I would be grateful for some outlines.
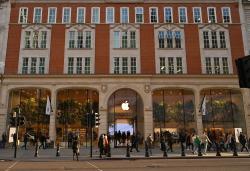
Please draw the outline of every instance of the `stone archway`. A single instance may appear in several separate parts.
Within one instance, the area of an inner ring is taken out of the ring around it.
[[[108,121],[108,131],[115,140],[115,146],[120,145],[125,145],[127,139],[128,140],[129,139],[131,135],[135,135],[135,134],[141,137],[144,135],[144,113],[143,102],[141,96],[134,90],[127,88],[117,89],[109,98],[108,101],[107,113],[108,117],[107,123]],[[117,141],[116,141],[118,136],[119,138],[121,132],[122,137],[126,137],[121,140]]]

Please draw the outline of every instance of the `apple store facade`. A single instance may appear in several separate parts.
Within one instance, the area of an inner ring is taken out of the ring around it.
[[[20,107],[21,115],[25,115],[25,124],[20,127],[19,137],[23,137],[24,132],[44,134],[54,141],[61,142],[69,142],[73,134],[79,134],[82,146],[90,139],[90,131],[87,127],[86,118],[87,113],[95,112],[100,114],[100,124],[98,128],[94,128],[94,140],[96,140],[100,134],[107,133],[113,136],[119,132],[140,135],[143,139],[150,134],[154,135],[157,142],[157,137],[161,132],[168,131],[176,135],[180,130],[184,129],[190,133],[194,132],[201,134],[203,130],[210,131],[219,131],[221,134],[234,132],[236,128],[240,128],[245,134],[250,134],[249,116],[248,111],[249,89],[240,89],[235,86],[221,86],[194,85],[188,84],[184,86],[179,84],[177,80],[175,85],[171,85],[162,79],[154,79],[151,84],[145,82],[146,79],[139,78],[134,80],[126,78],[119,84],[112,79],[109,82],[103,83],[96,81],[83,86],[79,83],[73,81],[71,86],[61,84],[55,85],[27,86],[6,86],[1,97],[8,102],[5,117],[1,125],[1,132],[8,132],[11,126],[8,121],[15,111]],[[46,100],[49,96],[52,110],[50,115],[45,115]],[[205,96],[205,113],[199,112]]]

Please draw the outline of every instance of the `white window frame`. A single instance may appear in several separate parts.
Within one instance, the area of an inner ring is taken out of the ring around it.
[[[62,20],[63,25],[64,23],[68,24],[66,23],[71,23],[71,7],[63,7]],[[68,22],[64,22],[64,13],[65,9],[69,9],[69,21]]]
[[[166,22],[165,19],[166,19],[165,12],[166,9],[170,9],[171,11],[171,22],[169,23],[173,23],[173,8],[171,7],[164,7],[164,23],[168,23],[170,22]]]
[[[129,7],[120,7],[120,23],[129,23],[130,14],[129,13]],[[127,9],[128,16],[126,17],[128,17],[128,21],[126,22],[122,22],[122,9]]]
[[[135,7],[135,23],[144,23],[144,8],[142,7]],[[138,22],[136,17],[137,11],[137,9],[142,9],[142,22]]]
[[[19,16],[18,23],[23,24],[27,23],[28,21],[28,7],[20,7],[19,10]],[[20,21],[21,17],[21,13],[22,9],[26,9],[27,11],[27,16],[24,22],[22,22]]]
[[[202,11],[201,7],[193,7],[193,23],[202,23]],[[195,9],[199,9],[200,13],[200,21],[199,22],[195,22]]]
[[[178,7],[178,17],[179,23],[188,23],[187,9],[187,7]],[[185,14],[186,22],[181,22],[180,19],[181,19],[180,14],[180,9],[183,9],[181,8],[185,9]]]
[[[85,23],[86,13],[86,8],[84,7],[77,7],[77,14],[76,23]],[[84,14],[82,15],[84,15],[83,20],[83,22],[79,22],[79,10],[82,9],[84,10]]]
[[[53,24],[56,23],[57,19],[57,8],[55,7],[50,7],[49,6],[48,11],[47,23]],[[50,9],[55,9],[55,20],[56,21],[52,22],[49,21],[50,17]]]
[[[95,24],[99,24],[100,22],[100,7],[92,7],[91,10],[91,23]],[[94,20],[93,16],[94,17],[93,13],[94,15],[94,10],[97,9],[98,10],[98,14],[97,18],[98,16],[97,20],[99,20],[94,22],[93,20]]]
[[[217,16],[216,7],[207,7],[207,15],[208,19],[207,17],[208,23],[212,23],[209,18],[209,9],[214,9],[215,17],[215,22],[213,23],[217,23]]]
[[[42,16],[43,12],[43,8],[41,7],[34,7],[33,12],[33,23],[42,23],[42,22],[43,14]],[[35,22],[36,14],[36,10],[39,9],[41,10],[40,19],[40,20],[41,21]]]
[[[159,21],[158,11],[158,7],[149,7],[149,19],[150,23],[158,23]],[[156,20],[158,21],[154,22],[151,22],[151,9],[156,9]]]
[[[229,7],[222,7],[221,9],[222,19],[223,23],[232,23],[231,12],[231,8]],[[229,11],[229,16],[230,22],[225,22],[224,20],[223,9],[228,9]]]
[[[115,21],[115,8],[113,7],[106,7],[105,11],[106,13],[106,23],[111,24],[109,23],[114,23]],[[108,9],[112,9],[113,12],[112,21],[108,21]]]

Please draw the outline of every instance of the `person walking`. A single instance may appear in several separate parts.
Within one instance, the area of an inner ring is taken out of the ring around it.
[[[130,152],[133,152],[133,148],[135,148],[138,153],[139,151],[138,146],[139,142],[139,138],[138,135],[132,135],[131,138],[131,145]]]
[[[149,135],[146,139],[146,144],[147,142],[148,149],[151,155],[152,155],[153,139],[153,138],[151,134],[149,134]]]
[[[73,160],[74,160],[75,155],[78,162],[79,158],[78,160],[79,152],[79,145],[77,137],[76,136],[73,140],[72,146],[73,154]]]
[[[241,151],[242,153],[245,148],[248,153],[249,151],[247,145],[247,139],[245,135],[241,132],[239,136],[239,141],[242,146],[241,149]]]
[[[207,148],[209,142],[210,144],[211,142],[207,135],[206,131],[204,131],[200,138],[201,138],[201,144],[203,145],[204,149],[203,155],[204,154],[205,156],[207,152]]]
[[[104,153],[104,136],[102,133],[99,138],[98,143],[99,153],[100,151],[99,157],[102,158],[102,156]]]
[[[7,141],[7,136],[5,132],[2,134],[2,147],[4,150],[5,146],[5,145]]]
[[[24,148],[26,150],[27,150],[27,146],[28,140],[29,137],[27,133],[25,133],[24,136],[23,141],[24,139],[24,145],[21,147]]]

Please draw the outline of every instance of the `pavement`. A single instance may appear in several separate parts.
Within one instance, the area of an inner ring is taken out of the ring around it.
[[[18,157],[14,158],[14,149],[10,148],[0,149],[0,161],[16,161],[14,160],[23,161],[72,161],[72,149],[64,148],[60,148],[60,156],[56,157],[56,149],[39,149],[38,153],[38,157],[34,157],[35,152],[35,148],[32,146],[26,150],[19,147],[17,151],[17,156]],[[99,150],[93,146],[92,157],[91,159],[90,154],[90,148],[82,147],[80,150],[79,160],[123,160],[128,159],[132,160],[143,159],[160,159],[164,158],[163,153],[158,147],[153,148],[151,157],[145,157],[145,151],[143,147],[139,148],[140,152],[136,152],[134,149],[130,154],[130,157],[126,157],[126,148],[111,148],[111,157],[107,157],[103,156],[103,158],[99,159]],[[187,159],[210,158],[250,158],[250,154],[247,152],[238,152],[238,156],[233,156],[233,152],[221,152],[221,156],[216,156],[216,152],[207,152],[207,154],[202,156],[198,156],[197,154],[193,154],[190,150],[186,150],[186,156],[184,157],[181,156],[181,150],[177,147],[175,147],[173,152],[167,152],[167,159],[174,159],[183,158]]]

